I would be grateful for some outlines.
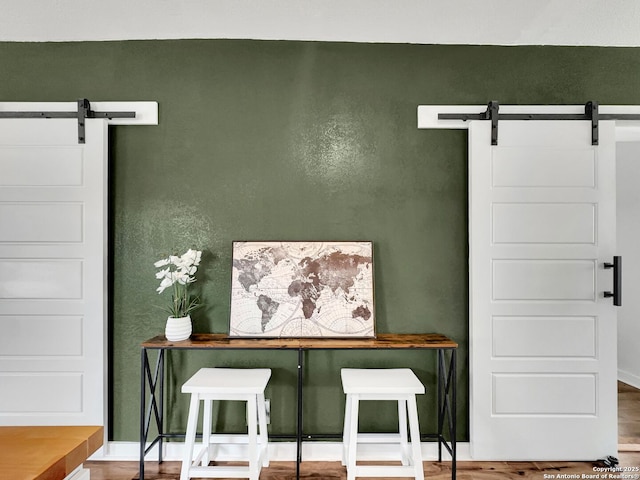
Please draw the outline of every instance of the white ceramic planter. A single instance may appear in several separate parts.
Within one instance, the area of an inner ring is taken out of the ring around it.
[[[192,322],[189,314],[185,317],[176,318],[172,317],[168,317],[165,329],[165,335],[168,341],[180,341],[188,339],[192,332]]]

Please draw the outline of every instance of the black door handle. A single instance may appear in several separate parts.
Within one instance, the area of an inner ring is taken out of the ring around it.
[[[613,256],[613,263],[604,263],[604,268],[606,269],[613,268],[613,292],[609,291],[604,291],[604,297],[613,297],[613,305],[618,306],[622,305],[622,256]]]

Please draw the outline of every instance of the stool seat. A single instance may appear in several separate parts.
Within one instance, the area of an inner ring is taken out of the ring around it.
[[[342,368],[341,373],[343,388],[345,394],[415,394],[424,394],[425,390],[424,386],[416,376],[411,369],[406,368],[390,369],[358,369]]]
[[[202,368],[182,385],[181,393],[220,394],[251,394],[255,395],[263,393],[271,376],[271,369],[247,369],[225,368]]]
[[[343,390],[346,395],[343,440],[343,463],[347,468],[347,480],[354,480],[358,477],[412,477],[416,480],[424,480],[416,395],[425,393],[424,386],[410,368],[392,369],[360,369],[342,368],[341,375]],[[398,434],[391,437],[398,445],[398,455],[402,465],[358,465],[357,460],[357,446],[363,443],[377,443],[377,438],[384,438],[385,443],[390,439],[389,435],[380,433],[362,434],[358,432],[358,418],[360,401],[383,400],[397,402],[398,420]]]
[[[202,368],[182,385],[182,392],[191,395],[185,440],[185,449],[180,476],[180,480],[188,480],[192,478],[248,478],[252,480],[258,480],[261,468],[268,465],[268,438],[266,418],[266,410],[264,392],[271,375],[271,369],[206,368]],[[246,402],[247,434],[214,435],[212,431],[212,402],[228,400]],[[247,458],[248,466],[222,465],[210,465],[210,461],[215,459],[215,447],[225,443],[247,444]],[[202,437],[202,446],[199,453],[194,457],[197,424],[199,416],[200,402],[204,403]]]

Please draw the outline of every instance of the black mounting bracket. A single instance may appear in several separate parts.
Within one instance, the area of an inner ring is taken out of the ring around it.
[[[77,118],[78,124],[78,144],[84,144],[86,139],[85,130],[85,119],[90,118],[104,118],[108,119],[117,118],[135,118],[137,112],[99,112],[92,110],[89,100],[84,98],[77,100],[77,112],[70,112],[54,111],[46,112],[24,111],[0,111],[0,118]]]
[[[488,105],[487,109],[484,113],[484,115],[487,119],[491,121],[491,145],[498,145],[498,131],[499,109],[499,105],[498,101],[490,101]]]
[[[599,139],[598,129],[600,120],[640,120],[640,114],[599,114],[599,103],[591,100],[585,104],[585,111],[581,114],[553,114],[499,113],[499,104],[496,100],[488,103],[487,111],[480,113],[442,113],[438,114],[438,119],[443,120],[490,120],[492,125],[491,130],[491,145],[498,145],[498,120],[585,120],[591,122],[591,129],[592,145],[598,145]]]
[[[598,102],[588,101],[585,106],[585,114],[590,118],[592,127],[592,145],[598,145],[599,138],[598,137],[598,127],[599,113],[598,111],[599,107]]]
[[[90,107],[90,102],[86,99],[79,99],[77,102],[78,107],[77,111],[78,127],[78,144],[85,144],[85,120],[88,116],[89,112],[91,112]]]

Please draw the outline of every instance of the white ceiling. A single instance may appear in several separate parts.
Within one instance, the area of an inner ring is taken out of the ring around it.
[[[435,44],[552,45],[640,46],[640,0],[0,0],[0,41],[61,41],[201,38],[264,39]]]

